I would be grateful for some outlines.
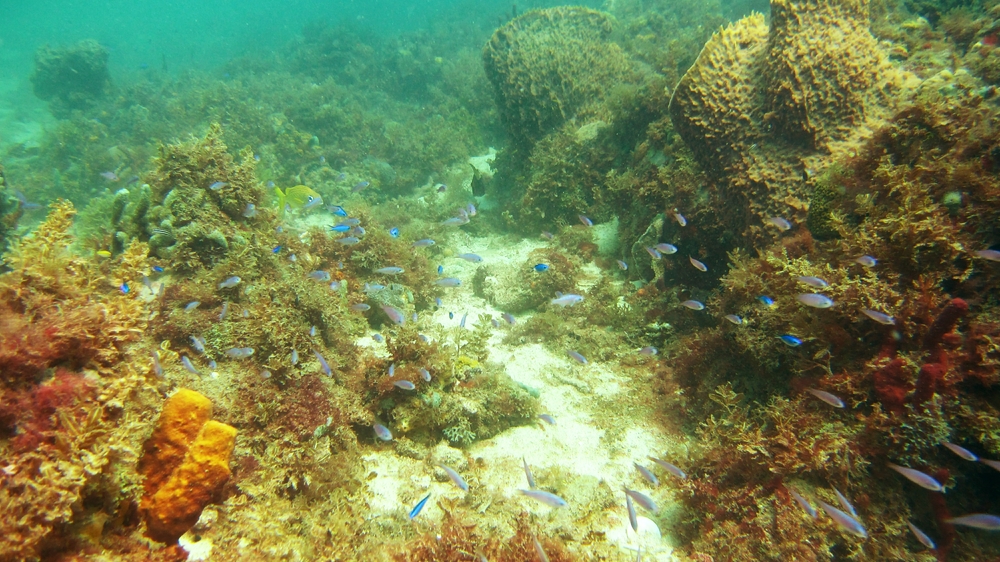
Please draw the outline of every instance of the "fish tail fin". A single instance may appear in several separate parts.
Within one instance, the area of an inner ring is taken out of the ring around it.
[[[284,213],[285,201],[285,195],[279,187],[274,188],[276,194],[279,213],[280,216]]]

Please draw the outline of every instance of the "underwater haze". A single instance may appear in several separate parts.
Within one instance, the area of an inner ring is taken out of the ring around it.
[[[1000,558],[1000,14],[992,3],[939,0],[612,0],[575,5],[495,2],[50,2],[5,5],[0,33],[0,562],[66,560],[622,561],[980,561]]]

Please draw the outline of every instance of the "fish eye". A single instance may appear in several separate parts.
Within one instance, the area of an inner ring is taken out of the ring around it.
[[[307,196],[307,200],[310,202],[312,202],[314,199],[314,197],[312,196]]]

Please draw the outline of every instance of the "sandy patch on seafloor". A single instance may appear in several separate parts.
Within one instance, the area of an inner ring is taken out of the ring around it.
[[[594,362],[582,367],[564,355],[554,354],[540,344],[509,345],[502,343],[505,325],[490,340],[490,362],[501,363],[512,380],[540,391],[541,410],[556,417],[557,425],[538,424],[512,428],[488,440],[477,442],[466,451],[469,456],[486,460],[475,485],[488,487],[493,493],[512,498],[532,513],[545,513],[551,509],[519,495],[518,490],[526,487],[521,458],[525,457],[537,475],[552,467],[606,482],[611,489],[620,490],[623,485],[649,491],[649,485],[639,482],[633,461],[651,465],[645,458],[678,446],[653,420],[626,418],[629,425],[610,439],[603,427],[620,422],[623,412],[609,412],[605,405],[635,390],[635,382],[614,365]],[[463,494],[449,482],[437,482],[423,460],[405,459],[388,450],[368,455],[364,461],[377,476],[367,482],[373,497],[371,507],[374,513],[398,513],[403,506],[407,509],[429,492],[455,498]],[[446,276],[459,277],[464,284],[445,295],[441,310],[425,313],[421,321],[456,330],[463,314],[469,313],[465,328],[470,330],[480,314],[500,318],[500,312],[472,293],[471,280],[478,265],[454,258],[442,258]],[[456,253],[474,252],[491,265],[521,266],[531,250],[544,245],[544,240],[512,240],[500,237],[466,238],[455,241]],[[623,494],[616,494],[622,505],[589,520],[594,531],[604,532],[608,540],[634,553],[637,543],[628,523]],[[639,509],[643,560],[672,560],[672,542],[669,537],[660,538],[654,524]],[[441,511],[431,501],[422,516],[433,520],[441,517]],[[676,506],[670,504],[659,494],[661,512],[676,513]],[[661,475],[661,488],[669,485],[669,476]],[[566,509],[572,510],[574,501]]]

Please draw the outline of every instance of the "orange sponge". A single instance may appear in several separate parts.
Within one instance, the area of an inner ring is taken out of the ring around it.
[[[196,523],[204,507],[216,497],[230,476],[229,460],[235,444],[236,428],[210,420],[212,410],[211,401],[195,391],[181,389],[167,400],[153,434],[145,444],[139,470],[145,477],[145,492],[141,508],[147,527],[147,535],[157,541],[172,543]]]

